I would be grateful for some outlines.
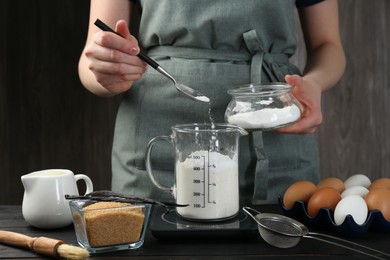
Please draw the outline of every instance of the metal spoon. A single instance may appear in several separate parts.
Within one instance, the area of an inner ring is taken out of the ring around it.
[[[210,99],[206,96],[199,92],[183,84],[177,82],[173,76],[172,76],[163,68],[156,62],[141,51],[140,51],[138,55],[137,56],[143,60],[148,64],[154,68],[156,70],[173,81],[177,90],[186,95],[186,96],[198,101],[206,102],[210,102]],[[122,36],[118,34],[103,22],[101,20],[97,19],[94,24],[102,30],[112,32],[120,36]]]

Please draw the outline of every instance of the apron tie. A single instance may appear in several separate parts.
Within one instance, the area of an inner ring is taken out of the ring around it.
[[[252,31],[245,32],[243,35],[244,40],[247,47],[252,56],[251,63],[251,84],[260,84],[261,82],[261,76],[264,53],[261,42],[260,41],[257,36],[256,30],[250,30]]]
[[[249,51],[252,56],[251,63],[251,84],[257,84],[262,83],[262,70],[265,74],[267,76],[269,81],[274,82],[278,81],[283,83],[284,79],[284,75],[278,67],[276,63],[288,63],[288,59],[287,55],[283,54],[272,54],[267,51],[263,48],[263,45],[257,35],[256,30],[251,30],[243,34],[244,41]]]
[[[273,63],[271,55],[265,51],[262,44],[257,35],[256,30],[251,30],[244,33],[243,36],[244,41],[248,49],[252,56],[251,63],[251,84],[257,84],[262,83],[262,70],[267,75],[269,80],[275,81],[275,77],[272,66]],[[269,161],[265,152],[263,138],[263,131],[259,130],[250,131],[251,145],[256,157],[256,163],[254,175],[254,183],[252,201],[254,203],[258,200],[267,200],[267,195],[268,179]]]

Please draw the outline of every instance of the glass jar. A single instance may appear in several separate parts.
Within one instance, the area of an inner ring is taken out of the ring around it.
[[[92,253],[96,253],[132,249],[137,249],[143,245],[151,213],[151,204],[133,204],[114,202],[114,205],[109,202],[99,202],[87,199],[85,200],[73,200],[69,202],[70,207],[73,219],[73,222],[77,240],[80,246]]]
[[[274,83],[269,83],[254,85],[250,84],[234,89],[228,90],[228,94],[232,95],[232,98],[225,112],[225,121],[231,124],[237,125],[245,129],[271,130],[287,126],[292,124],[299,120],[301,115],[301,110],[298,102],[291,93],[293,86],[280,82],[272,82]]]

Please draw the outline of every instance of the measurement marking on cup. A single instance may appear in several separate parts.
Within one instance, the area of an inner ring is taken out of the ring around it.
[[[216,202],[215,200],[211,200],[211,189],[212,187],[216,187],[216,183],[215,182],[211,182],[211,177],[210,168],[215,168],[217,167],[213,164],[210,164],[210,152],[208,152],[208,157],[207,174],[208,185],[207,202],[210,204],[216,204]]]
[[[206,198],[205,194],[206,190],[206,175],[205,177],[206,171],[206,161],[205,156],[202,155],[203,163],[203,207],[201,208],[205,208],[206,206]]]
[[[201,199],[203,203],[194,203],[193,206],[195,208],[206,208],[206,194],[205,196],[206,188],[206,171],[205,167],[206,163],[206,159],[204,155],[193,155],[189,158],[196,160],[202,160],[202,165],[200,166],[195,166],[192,168],[194,172],[203,175],[198,178],[192,180],[193,184],[197,184],[201,185],[200,188],[203,191],[194,191],[192,197],[197,198],[203,197]]]

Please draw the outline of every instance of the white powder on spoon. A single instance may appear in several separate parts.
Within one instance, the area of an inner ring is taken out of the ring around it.
[[[300,117],[301,113],[299,107],[293,104],[293,105],[288,107],[277,109],[279,108],[266,108],[261,110],[244,112],[242,111],[239,113],[229,116],[227,119],[228,122],[242,127],[246,129],[271,129],[291,123],[297,121]]]

